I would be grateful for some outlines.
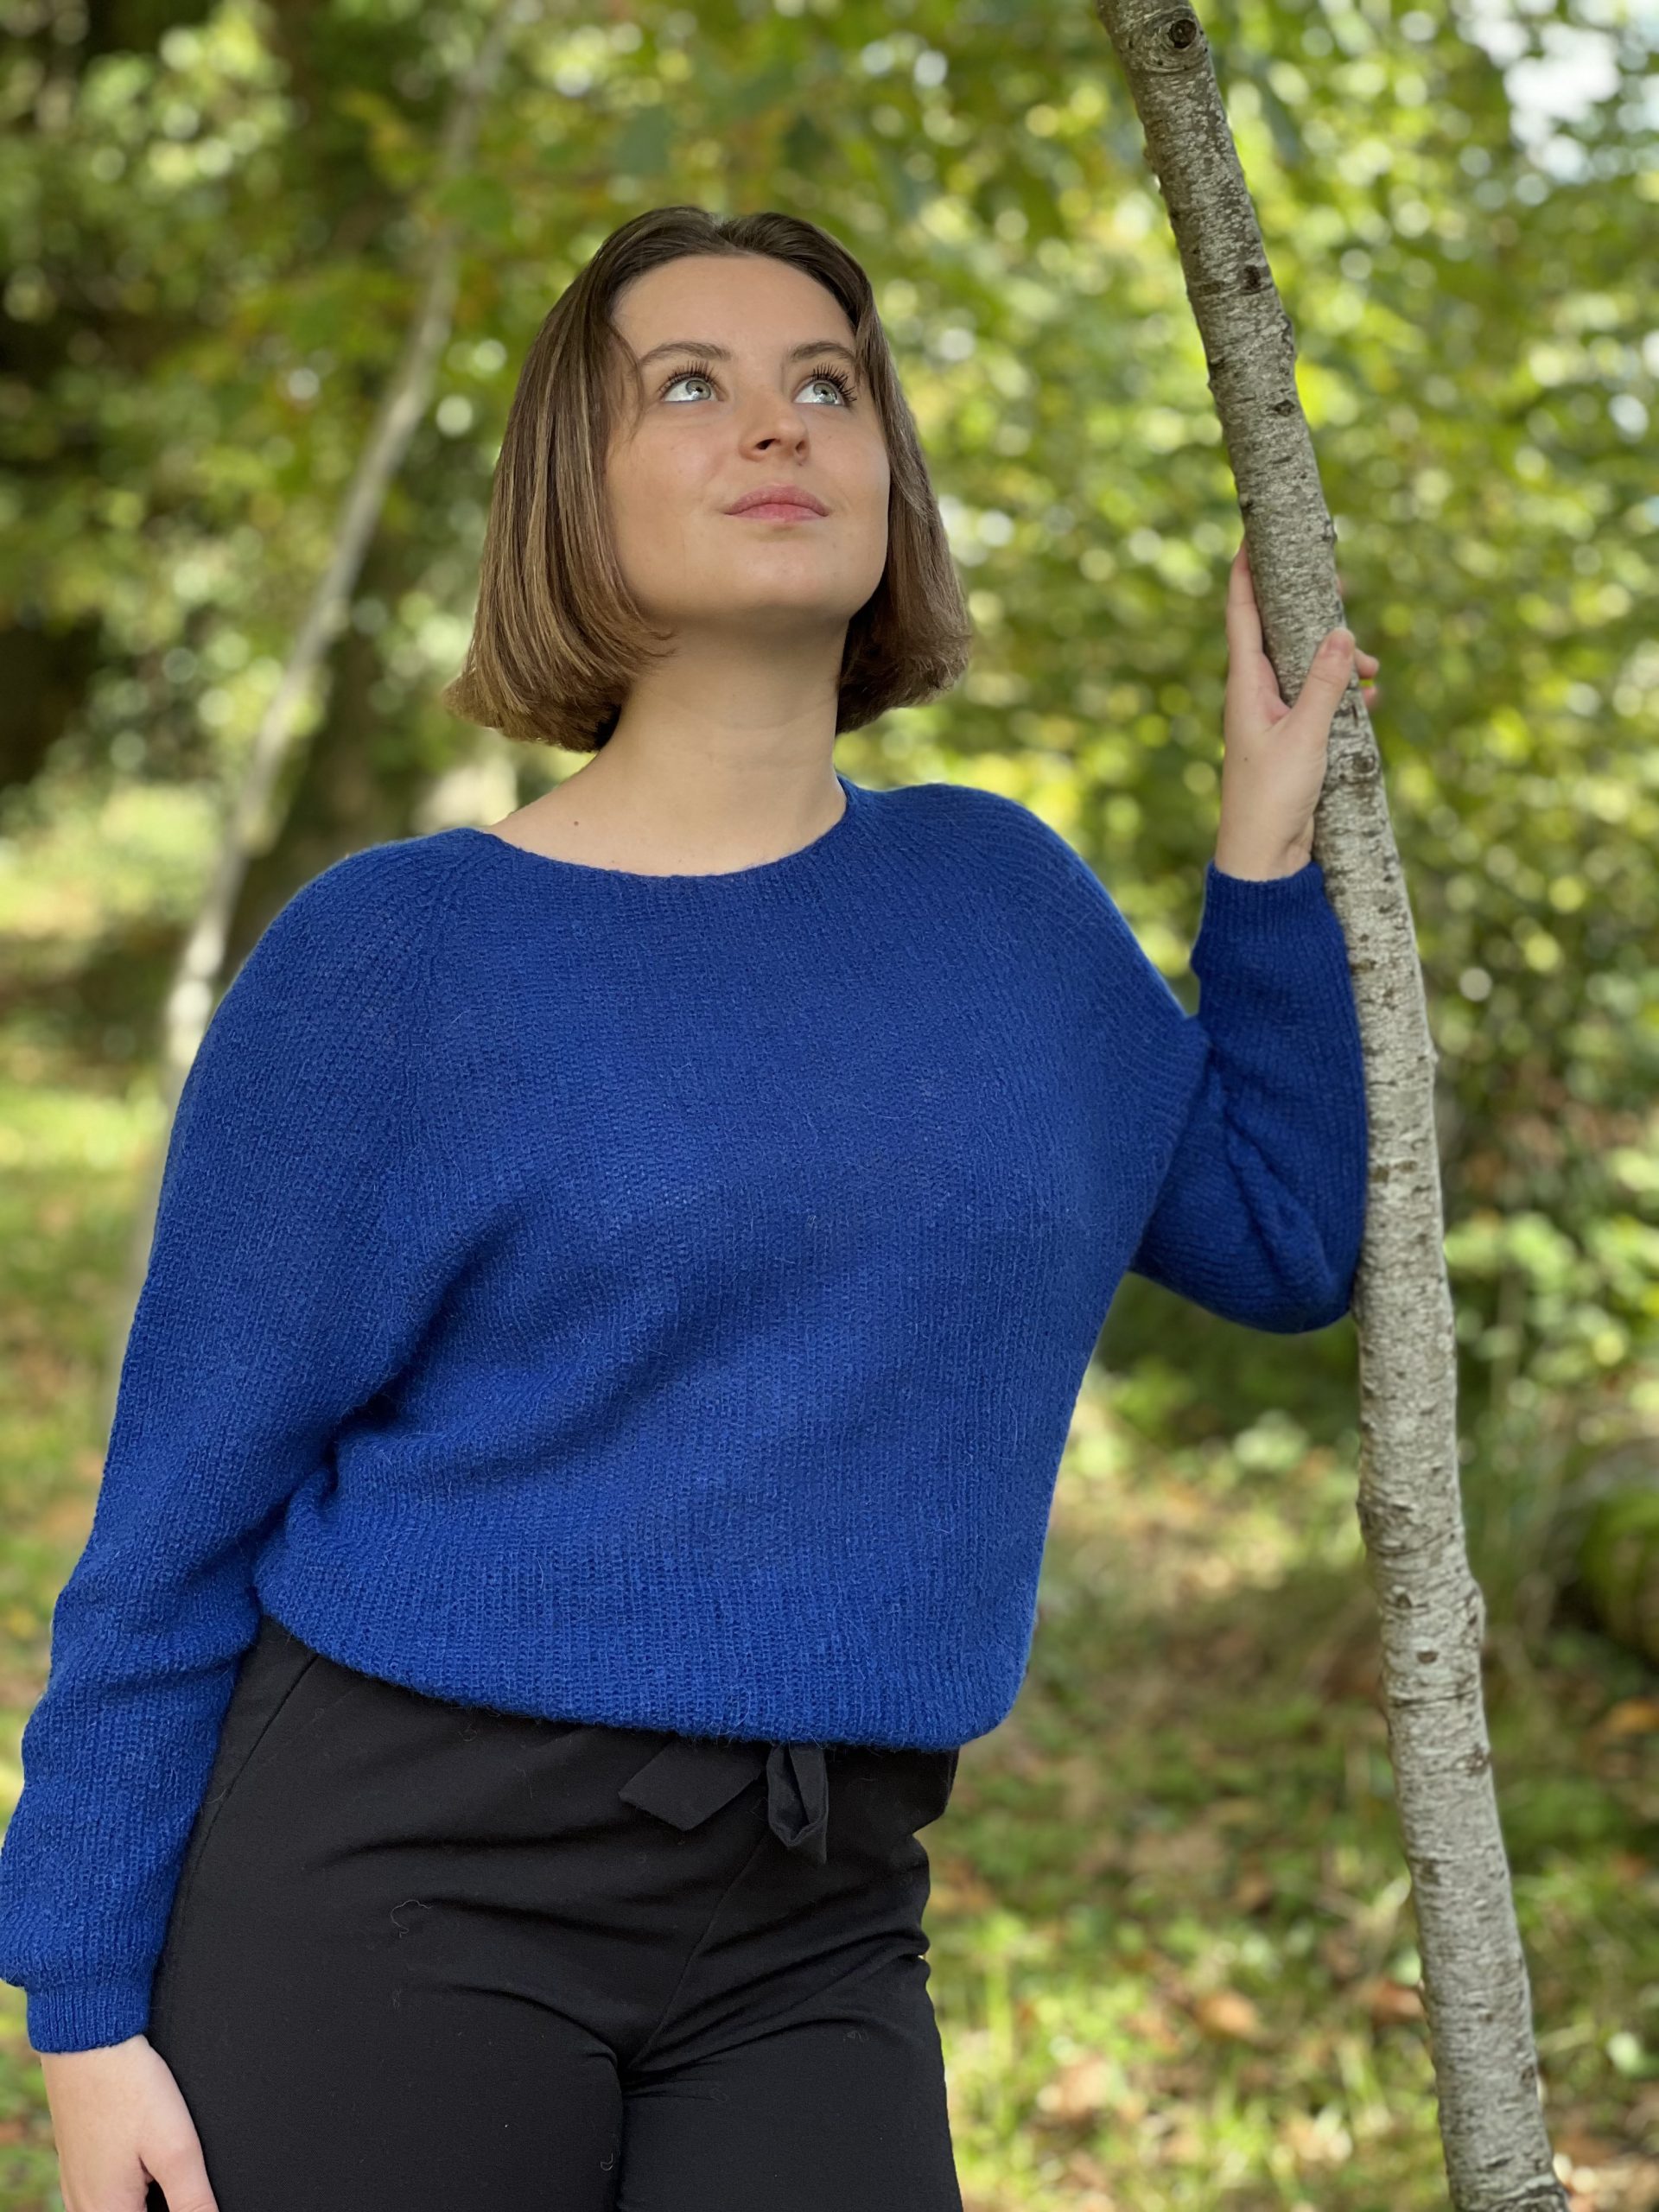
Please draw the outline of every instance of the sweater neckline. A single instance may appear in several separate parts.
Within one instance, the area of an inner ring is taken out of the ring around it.
[[[829,827],[803,846],[775,859],[731,870],[692,872],[641,872],[569,860],[533,851],[475,824],[455,825],[438,836],[467,842],[475,849],[481,845],[494,848],[513,868],[545,870],[568,883],[585,879],[620,886],[655,887],[659,890],[753,887],[794,880],[833,860],[854,840],[869,793],[837,771],[834,772],[845,798],[842,811]]]

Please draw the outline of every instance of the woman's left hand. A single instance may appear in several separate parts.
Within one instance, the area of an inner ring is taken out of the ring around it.
[[[1375,676],[1381,662],[1357,647],[1351,633],[1340,628],[1330,633],[1315,653],[1294,708],[1283,701],[1265,651],[1246,545],[1242,543],[1230,571],[1225,609],[1229,666],[1225,694],[1221,801],[1215,866],[1224,873],[1259,880],[1294,873],[1312,858],[1313,818],[1325,779],[1329,729],[1356,665],[1363,677]],[[1376,685],[1362,686],[1368,705],[1377,696]]]

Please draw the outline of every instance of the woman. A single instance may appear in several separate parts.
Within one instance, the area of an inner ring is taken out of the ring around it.
[[[582,772],[501,822],[378,844],[327,868],[272,921],[216,1010],[181,1096],[92,1534],[54,1611],[51,1676],[23,1737],[26,1784],[0,1860],[0,1968],[28,1990],[71,2212],[461,2212],[537,2204],[555,2212],[954,2212],[959,2202],[927,1967],[925,1826],[945,1809],[960,1748],[1007,1713],[1025,1669],[1052,1491],[1081,1376],[1126,1266],[1262,1329],[1313,1330],[1345,1313],[1362,1236],[1363,1084],[1344,950],[1309,842],[1329,724],[1352,660],[1339,632],[1287,716],[1268,671],[1242,556],[1230,584],[1228,768],[1189,1018],[1070,845],[1015,802],[943,782],[867,791],[832,769],[834,736],[955,681],[969,635],[941,523],[862,270],[810,223],[671,207],[623,226],[555,306],[525,361],[497,470],[473,645],[449,702],[482,723],[593,754]]]

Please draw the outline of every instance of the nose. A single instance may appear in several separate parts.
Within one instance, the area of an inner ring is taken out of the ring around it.
[[[777,444],[797,448],[804,442],[808,431],[804,410],[791,398],[774,391],[748,403],[741,416],[744,443],[758,449]]]

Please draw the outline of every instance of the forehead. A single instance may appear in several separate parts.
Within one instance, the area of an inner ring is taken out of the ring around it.
[[[834,334],[850,342],[853,326],[832,293],[805,272],[768,255],[686,255],[644,272],[624,287],[613,303],[613,321],[636,353],[664,340],[682,337],[764,351],[773,345]]]

